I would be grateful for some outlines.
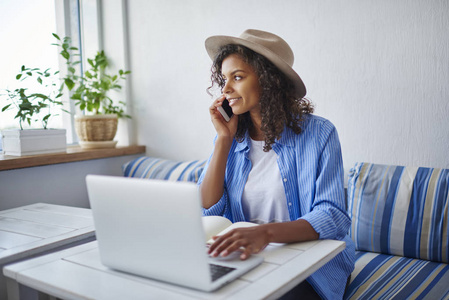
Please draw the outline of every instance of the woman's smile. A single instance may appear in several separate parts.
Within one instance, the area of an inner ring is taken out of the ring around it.
[[[229,104],[231,107],[238,101],[242,99],[243,98],[239,97],[237,98],[230,98],[228,99],[229,103]]]

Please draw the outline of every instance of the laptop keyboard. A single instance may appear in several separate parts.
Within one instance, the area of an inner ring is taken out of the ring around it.
[[[219,265],[211,264],[209,264],[211,272],[212,281],[214,281],[218,279],[232,271],[236,269],[235,268],[227,267]]]

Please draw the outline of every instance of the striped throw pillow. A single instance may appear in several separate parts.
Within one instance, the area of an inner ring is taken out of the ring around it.
[[[197,160],[181,162],[152,157],[143,156],[135,159],[127,163],[122,166],[123,172],[125,177],[130,177],[154,179],[160,179],[172,181],[186,181],[197,182],[205,166],[206,160]]]
[[[349,174],[348,189],[348,208],[352,218],[350,234],[355,243],[357,250],[375,252],[448,263],[449,251],[448,243],[449,237],[448,209],[449,195],[449,169],[424,168],[383,165],[367,163],[357,163]]]

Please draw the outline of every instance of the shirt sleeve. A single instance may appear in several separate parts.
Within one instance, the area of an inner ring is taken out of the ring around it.
[[[203,216],[209,216],[213,215],[222,216],[224,215],[227,207],[227,199],[228,199],[226,187],[225,186],[224,191],[224,192],[222,196],[218,202],[209,208],[208,209],[202,208],[203,214]],[[211,154],[203,170],[197,183],[198,187],[198,189],[204,179],[205,175],[210,163],[212,156]],[[214,140],[214,144],[216,142],[215,141],[216,137]]]
[[[315,186],[315,196],[312,202],[312,207],[311,212],[304,215],[300,218],[309,222],[314,229],[319,235],[319,239],[343,239],[347,233],[351,222],[346,210],[344,187],[344,178],[341,148],[337,132],[334,126],[329,121],[328,124],[323,125],[320,131],[321,153],[319,156],[317,170]]]

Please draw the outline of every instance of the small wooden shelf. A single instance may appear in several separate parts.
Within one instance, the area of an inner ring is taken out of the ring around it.
[[[128,155],[141,154],[145,154],[146,150],[145,146],[134,145],[132,146],[126,146],[113,148],[95,149],[82,149],[78,146],[69,146],[66,153],[57,153],[37,155],[16,157],[18,156],[10,156],[0,155],[0,171],[48,165],[80,161]]]

